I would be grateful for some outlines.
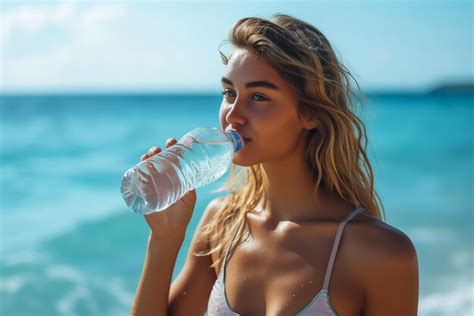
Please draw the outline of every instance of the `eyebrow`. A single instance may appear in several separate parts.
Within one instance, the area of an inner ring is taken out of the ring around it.
[[[258,80],[260,81],[256,81],[248,82],[244,85],[248,88],[251,88],[260,87],[272,89],[277,90],[279,90],[279,88],[274,84],[268,81],[262,80]],[[233,86],[233,82],[227,78],[226,77],[222,77],[221,80],[221,82]]]

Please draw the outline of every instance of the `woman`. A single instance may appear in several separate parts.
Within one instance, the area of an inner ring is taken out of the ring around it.
[[[374,189],[372,170],[365,151],[367,140],[364,125],[350,109],[349,71],[339,62],[325,36],[311,25],[290,16],[276,14],[271,21],[258,18],[242,18],[231,29],[230,42],[235,46],[230,58],[221,53],[226,69],[222,78],[223,96],[220,112],[222,130],[236,129],[245,139],[245,148],[234,154],[231,176],[226,186],[230,194],[209,202],[195,234],[183,270],[170,288],[173,267],[195,205],[196,195],[193,190],[165,211],[145,216],[151,228],[144,267],[132,308],[133,315],[203,315],[206,311],[210,315],[270,315],[411,316],[417,314],[418,288],[418,268],[416,251],[411,241],[405,234],[383,222],[379,199]],[[161,152],[154,146],[141,160]],[[166,147],[176,144],[176,139],[168,139]]]

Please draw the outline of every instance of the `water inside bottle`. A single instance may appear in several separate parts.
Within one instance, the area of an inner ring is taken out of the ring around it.
[[[231,163],[234,151],[233,144],[226,140],[213,140],[199,141],[190,135],[184,137],[176,144],[170,147],[165,151],[146,160],[138,165],[138,169],[149,178],[153,173],[149,166],[153,166],[160,175],[159,179],[143,181],[143,175],[136,175],[138,171],[132,168],[126,173],[122,182],[122,194],[128,206],[136,213],[145,214],[166,208],[172,204],[190,190],[203,186],[216,180],[225,174]]]

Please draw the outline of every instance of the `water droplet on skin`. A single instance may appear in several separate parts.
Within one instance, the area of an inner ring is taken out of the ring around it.
[[[293,297],[297,296],[295,295],[297,294],[293,294]]]
[[[186,292],[183,292],[183,295],[186,295]]]
[[[246,281],[246,277],[245,276],[243,280]]]
[[[303,283],[302,285],[301,283],[301,287],[304,287]]]
[[[310,283],[312,283],[311,279],[309,282]]]

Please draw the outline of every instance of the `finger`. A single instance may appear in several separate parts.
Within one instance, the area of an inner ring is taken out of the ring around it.
[[[138,178],[142,183],[149,183],[150,181],[150,176],[142,171],[142,170],[139,169],[141,168],[137,168],[137,172]]]
[[[160,175],[159,174],[155,167],[151,162],[147,162],[146,165],[147,169],[149,173],[150,178],[153,178],[158,179]]]
[[[152,155],[157,152],[160,148],[155,146],[153,147],[152,147],[148,150],[148,154],[151,155]]]
[[[147,160],[145,159],[149,158],[148,154],[145,154],[140,157],[140,161]]]
[[[168,138],[166,141],[166,148],[167,148],[177,143],[177,140],[173,138]]]

